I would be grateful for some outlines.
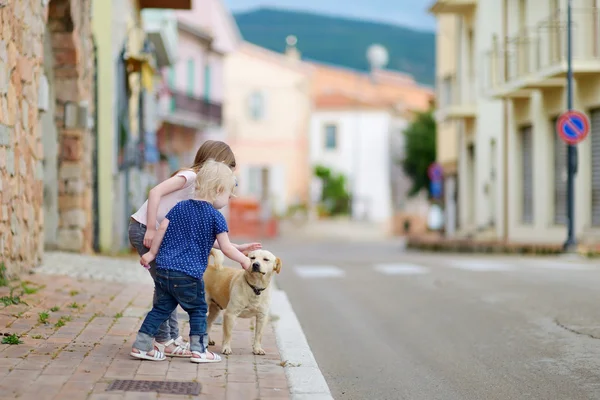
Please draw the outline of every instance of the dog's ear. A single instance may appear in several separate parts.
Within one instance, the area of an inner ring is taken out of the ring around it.
[[[281,262],[280,258],[276,258],[275,262],[274,271],[278,274],[279,274],[282,266],[282,262]]]

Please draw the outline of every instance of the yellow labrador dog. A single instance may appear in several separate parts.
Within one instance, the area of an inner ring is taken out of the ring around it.
[[[236,318],[256,318],[253,353],[257,355],[266,354],[261,345],[263,331],[268,321],[271,295],[270,290],[270,284],[273,273],[279,273],[282,265],[281,260],[268,251],[264,250],[251,251],[248,255],[252,264],[248,270],[223,266],[224,256],[220,250],[212,249],[211,254],[214,260],[213,264],[209,264],[203,278],[205,283],[206,298],[209,309],[207,322],[208,324],[209,344],[214,346],[214,341],[210,340],[210,334],[213,323],[218,316],[221,310],[225,310],[223,321],[223,340],[221,352],[226,355],[231,354],[231,339],[232,331]]]

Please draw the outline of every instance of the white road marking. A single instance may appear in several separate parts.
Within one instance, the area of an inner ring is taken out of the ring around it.
[[[408,275],[425,274],[429,272],[427,268],[414,264],[376,264],[374,267],[375,270],[383,274],[388,275]]]
[[[542,261],[540,262],[532,262],[527,264],[527,268],[538,268],[542,269],[563,270],[568,271],[571,270],[592,270],[596,268],[591,265],[565,262],[557,261]]]
[[[510,271],[515,269],[514,265],[504,262],[497,261],[481,260],[455,260],[450,262],[450,265],[455,268],[472,271]]]
[[[295,269],[296,274],[301,277],[310,279],[313,278],[320,278],[343,277],[346,275],[344,270],[334,266],[324,265],[304,265],[302,266],[296,266]]]

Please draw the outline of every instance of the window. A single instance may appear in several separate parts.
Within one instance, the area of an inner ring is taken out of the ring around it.
[[[337,126],[332,124],[329,124],[325,125],[325,148],[328,149],[336,149],[337,147]]]
[[[195,82],[195,63],[194,59],[189,59],[187,65],[187,92],[188,96],[192,97],[194,96]]]
[[[446,107],[452,105],[452,76],[447,76],[442,80],[441,85],[440,92],[441,90],[440,97],[440,107]]]
[[[210,101],[211,85],[211,67],[210,63],[207,62],[207,63],[204,68],[204,100],[209,101]]]
[[[168,73],[167,81],[168,87],[171,91],[175,89],[175,67],[174,65],[169,68]],[[175,102],[175,98],[171,95],[169,103],[169,107],[171,112],[175,111],[176,106]]]
[[[256,91],[258,92],[254,92],[250,95],[249,102],[249,109],[250,115],[253,120],[260,120],[264,118],[265,108],[265,101],[263,93]]]

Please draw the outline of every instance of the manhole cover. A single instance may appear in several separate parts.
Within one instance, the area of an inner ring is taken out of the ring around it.
[[[197,382],[158,381],[138,380],[114,380],[105,391],[120,391],[143,392],[150,392],[181,395],[199,395],[201,390],[201,384]]]

